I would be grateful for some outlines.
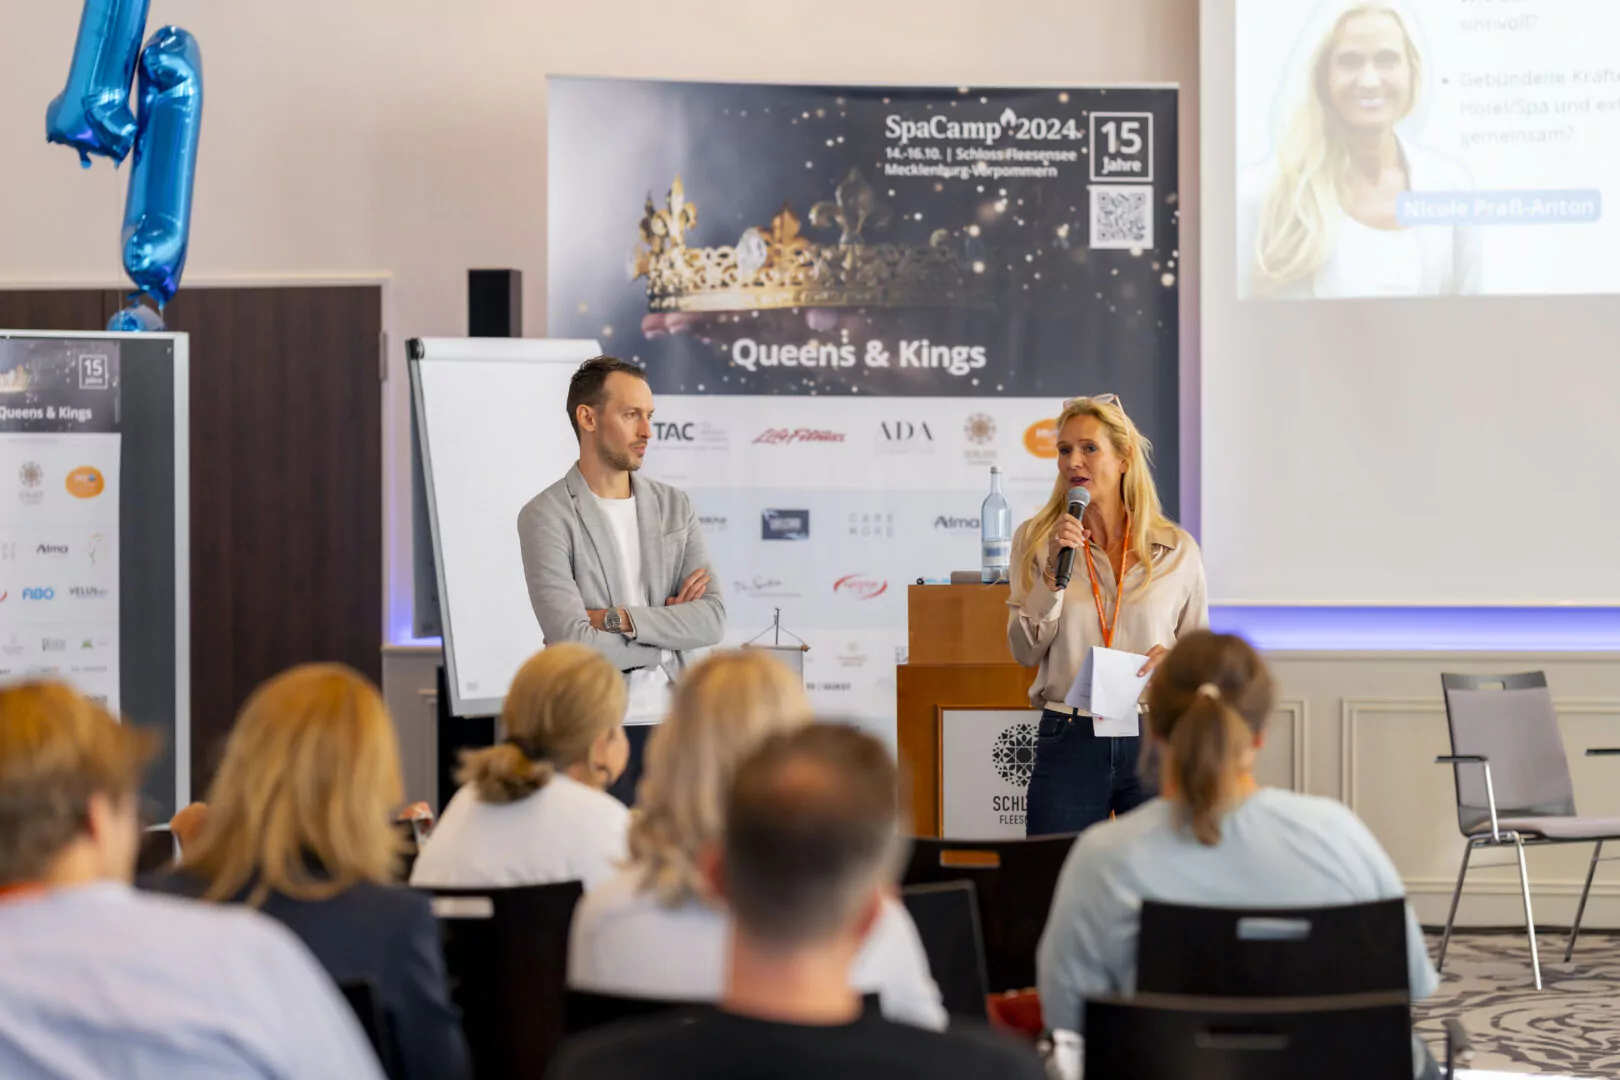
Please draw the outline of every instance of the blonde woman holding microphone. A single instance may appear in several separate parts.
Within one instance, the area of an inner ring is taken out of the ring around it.
[[[1018,663],[1039,668],[1030,692],[1031,704],[1043,708],[1026,810],[1026,835],[1079,832],[1114,813],[1123,814],[1152,797],[1139,776],[1140,736],[1095,735],[1091,715],[1063,703],[1092,646],[1145,654],[1148,674],[1183,634],[1208,625],[1207,595],[1201,556],[1194,539],[1164,515],[1150,469],[1150,443],[1141,435],[1114,394],[1069,399],[1057,421],[1057,474],[1052,495],[1040,513],[1020,526],[1014,536],[1008,637],[1011,651]],[[1074,549],[1072,580],[1060,591],[1056,573],[1063,549]],[[1076,488],[1090,495],[1082,521],[1066,513]]]

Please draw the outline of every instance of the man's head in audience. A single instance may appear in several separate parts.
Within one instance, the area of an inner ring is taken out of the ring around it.
[[[0,889],[29,885],[62,886],[106,879],[128,881],[133,874],[139,841],[138,794],[141,776],[157,742],[150,732],[120,724],[105,709],[60,683],[21,684],[0,691]]]
[[[755,1012],[763,999],[818,988],[812,997],[831,1010],[859,1008],[846,974],[893,889],[905,847],[899,828],[899,786],[896,766],[883,744],[849,726],[822,724],[771,737],[741,766],[727,796],[725,840],[709,868],[713,886],[729,902],[735,922],[728,1004]],[[816,1013],[815,1004],[801,996],[796,1004]]]

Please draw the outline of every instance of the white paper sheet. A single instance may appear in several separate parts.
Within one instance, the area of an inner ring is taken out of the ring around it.
[[[1148,662],[1145,655],[1092,646],[1065,698],[1065,703],[1093,714],[1094,735],[1101,737],[1128,737],[1140,735],[1137,703],[1150,677],[1136,674]]]

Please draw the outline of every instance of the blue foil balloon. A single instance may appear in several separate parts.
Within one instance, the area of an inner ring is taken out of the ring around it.
[[[108,323],[107,330],[113,332],[158,332],[166,329],[162,316],[150,307],[133,301],[127,307],[116,313]]]
[[[46,108],[46,135],[48,142],[69,145],[78,149],[83,167],[89,167],[92,153],[123,162],[136,138],[137,124],[130,107],[131,84],[147,17],[149,0],[85,0],[66,87]]]
[[[154,299],[161,310],[178,289],[186,258],[203,98],[200,46],[186,30],[171,26],[155,31],[141,54],[139,70],[139,130],[129,182],[122,236],[123,266],[137,289]]]

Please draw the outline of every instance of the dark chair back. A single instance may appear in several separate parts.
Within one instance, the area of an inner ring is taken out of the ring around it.
[[[445,933],[445,959],[453,998],[461,1011],[477,1077],[527,1080],[542,1077],[564,1033],[568,940],[573,911],[584,890],[578,881],[544,885],[494,889],[433,889],[434,910]]]
[[[1075,839],[1074,835],[1055,835],[1016,840],[982,841],[957,841],[928,837],[914,839],[902,885],[934,884],[960,880],[971,881],[975,885],[990,991],[1026,990],[1035,984],[1035,953],[1048,916],[1050,904],[1063,863]]]
[[[174,836],[167,825],[155,825],[147,828],[142,832],[138,849],[136,871],[137,876],[151,875],[171,866],[176,861],[177,847]]]
[[[368,979],[341,980],[339,987],[375,1052],[387,1076],[391,1078],[403,1077],[399,1064],[399,1055],[392,1030],[381,1002],[381,997],[374,982]]]
[[[713,1006],[697,1002],[625,996],[569,989],[566,992],[564,1010],[566,1035],[571,1036],[622,1020],[637,1019],[680,1010],[698,1010]]]
[[[1447,674],[1441,676],[1453,755],[1482,755],[1488,759],[1499,817],[1532,816],[1573,816],[1576,812],[1572,779],[1548,684],[1542,671],[1517,674],[1482,676]],[[1476,764],[1455,764],[1454,771],[1459,827],[1465,836],[1491,821],[1483,768]]]
[[[1139,992],[1217,997],[1272,998],[1410,991],[1405,901],[1399,898],[1353,905],[1307,909],[1244,909],[1191,907],[1144,900],[1140,917],[1137,987]]]
[[[989,984],[975,887],[972,881],[954,881],[937,884],[907,886],[902,892],[902,900],[918,931],[933,977],[941,992],[948,1014],[983,1021],[988,1019],[986,1002]]]
[[[1186,1080],[1193,1077],[1235,1080],[1407,1080],[1413,1075],[1413,1049],[1409,1008],[1398,994],[1316,999],[1306,1002],[1266,999],[1247,1002],[1141,994],[1128,1000],[1092,1000],[1085,1003],[1084,1076],[1121,1080]]]

